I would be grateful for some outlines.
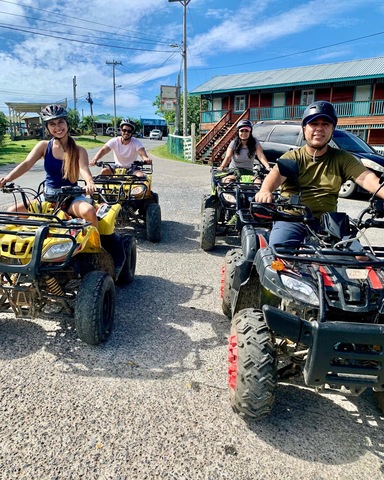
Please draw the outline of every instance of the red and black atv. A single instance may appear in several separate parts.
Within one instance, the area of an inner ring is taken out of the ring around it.
[[[344,394],[357,396],[369,388],[375,392],[380,407],[384,412],[384,247],[372,245],[366,234],[367,229],[384,229],[384,203],[373,195],[367,206],[354,221],[344,213],[324,214],[318,229],[312,228],[312,216],[310,210],[295,199],[290,202],[278,200],[270,204],[251,203],[250,209],[237,214],[255,218],[255,225],[248,224],[242,229],[241,240],[242,248],[228,252],[223,270],[223,311],[232,321],[229,343],[229,384],[231,403],[235,412],[248,417],[258,418],[269,414],[274,403],[275,392],[278,382],[303,378],[306,385],[319,392]],[[270,223],[276,220],[300,222],[306,226],[308,235],[304,243],[294,246],[280,244],[268,246]],[[259,225],[264,218],[265,228]]]

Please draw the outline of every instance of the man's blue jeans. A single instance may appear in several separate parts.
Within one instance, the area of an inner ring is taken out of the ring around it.
[[[300,223],[280,221],[276,221],[273,225],[270,235],[269,241],[269,245],[281,244],[294,246],[303,243],[308,231],[304,225]]]

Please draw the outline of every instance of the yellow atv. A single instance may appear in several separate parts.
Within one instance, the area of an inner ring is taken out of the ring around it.
[[[62,313],[74,316],[76,330],[80,339],[89,344],[96,345],[106,341],[112,330],[115,308],[115,283],[128,284],[134,279],[136,263],[136,240],[130,235],[120,235],[115,232],[115,221],[121,207],[118,203],[113,204],[97,193],[100,198],[94,201],[98,220],[98,229],[84,220],[70,217],[61,208],[66,201],[85,192],[81,187],[63,187],[55,203],[43,200],[39,192],[9,184],[3,187],[3,192],[13,194],[16,203],[20,195],[28,212],[0,211],[0,313],[12,310],[17,318],[32,318]]]
[[[143,176],[134,175],[132,169],[121,168],[117,168],[111,163],[98,161],[96,165],[103,168],[109,172],[106,174],[100,174],[93,177],[95,182],[100,185],[105,196],[111,201],[118,201],[121,206],[121,210],[117,219],[118,226],[124,227],[132,223],[138,226],[146,228],[147,239],[152,242],[159,242],[161,239],[161,211],[158,194],[152,191],[152,177],[153,169],[152,165],[148,165],[141,161],[137,161],[133,162],[134,169],[142,171]]]

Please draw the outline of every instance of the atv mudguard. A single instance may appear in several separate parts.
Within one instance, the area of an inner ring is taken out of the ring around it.
[[[101,235],[112,235],[115,230],[115,225],[117,216],[121,209],[121,204],[113,204],[111,205],[105,204],[100,205],[97,210],[98,225],[98,229]]]
[[[241,231],[241,243],[243,255],[242,259],[238,263],[235,272],[232,287],[232,289],[238,292],[242,284],[247,283],[250,277],[256,254],[260,246],[260,237],[261,231],[259,232],[250,225],[244,225]]]
[[[102,246],[112,257],[115,268],[115,274],[113,277],[117,280],[123,267],[126,259],[126,255],[123,243],[120,235],[114,233],[110,235],[101,235],[100,237]]]
[[[256,254],[258,246],[258,239],[254,228],[250,225],[245,225],[241,232],[241,241],[243,256],[236,265],[231,292],[231,303],[235,308],[241,285],[246,284],[251,276],[254,258]]]
[[[217,198],[215,194],[211,194],[211,195],[205,197],[203,201],[203,208],[216,208],[217,204]]]

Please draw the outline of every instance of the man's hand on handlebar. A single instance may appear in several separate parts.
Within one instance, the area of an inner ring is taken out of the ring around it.
[[[274,198],[272,193],[264,190],[265,191],[261,190],[257,192],[255,196],[255,201],[261,203],[272,203]]]

